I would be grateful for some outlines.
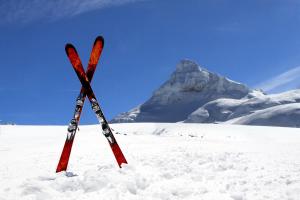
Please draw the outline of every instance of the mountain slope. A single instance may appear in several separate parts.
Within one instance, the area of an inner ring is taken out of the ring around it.
[[[195,110],[208,102],[221,98],[228,98],[239,99],[246,96],[253,91],[246,86],[242,84],[235,82],[204,69],[194,62],[189,60],[182,60],[177,66],[175,72],[173,72],[169,80],[168,80],[154,92],[151,98],[144,103],[127,112],[122,113],[114,118],[111,122],[115,123],[122,122],[176,122],[184,120]]]
[[[238,124],[251,125],[277,126],[286,127],[300,127],[300,103],[291,103],[287,104],[279,105],[264,109],[255,111],[254,113],[247,115],[231,120],[227,121],[226,123]]]
[[[299,127],[299,122],[300,114],[296,103],[300,103],[300,90],[292,90],[284,93],[269,95],[259,94],[255,94],[251,97],[239,99],[218,99],[210,102],[204,105],[189,115],[185,122],[194,123],[208,123],[225,122],[230,123],[258,125],[281,126]]]

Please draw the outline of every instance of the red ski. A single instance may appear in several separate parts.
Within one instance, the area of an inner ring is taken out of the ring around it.
[[[76,101],[76,105],[73,117],[68,127],[68,131],[67,136],[61,156],[57,167],[56,172],[66,171],[68,164],[72,148],[73,143],[78,126],[81,114],[85,99],[86,95],[85,91],[83,87],[81,87],[81,89]],[[92,80],[94,73],[104,45],[104,40],[102,36],[98,36],[95,40],[90,57],[86,73],[87,79],[88,77],[89,82]]]
[[[114,155],[120,168],[122,164],[126,164],[127,163],[126,159],[121,150],[118,144],[106,119],[105,118],[103,113],[98,102],[92,89],[90,85],[88,76],[85,72],[80,60],[79,56],[74,46],[70,44],[67,44],[65,48],[66,52],[75,71],[78,77],[91,104],[92,108],[95,113],[98,120],[101,125],[103,133],[110,145]]]

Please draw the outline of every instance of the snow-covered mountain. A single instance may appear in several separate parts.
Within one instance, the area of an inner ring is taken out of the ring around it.
[[[136,107],[128,112],[122,113],[113,119],[112,122],[178,122],[183,121],[187,123],[227,123],[256,125],[300,127],[300,90],[294,90],[279,94],[267,95],[258,90],[253,90],[242,84],[208,71],[192,61],[188,60],[183,60],[177,66],[175,71],[171,76],[159,89],[154,92],[152,97],[142,105]]]
[[[238,124],[259,125],[279,126],[300,127],[300,90],[294,90],[286,92],[279,94],[268,95],[260,94],[254,94],[252,98],[247,97],[240,99],[218,99],[214,101],[209,102],[190,114],[185,122],[204,123],[211,123],[222,122]]]
[[[166,81],[160,88],[155,91],[150,99],[143,104],[138,106],[127,112],[122,113],[114,118],[112,122],[116,123],[125,122],[176,122],[186,120],[191,113],[208,102],[221,98],[225,98],[240,99],[254,92],[245,85],[233,81],[204,69],[194,62],[189,60],[182,60],[177,66],[175,72],[173,72],[169,80]]]

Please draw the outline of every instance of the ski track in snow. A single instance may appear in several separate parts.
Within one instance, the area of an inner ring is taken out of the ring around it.
[[[154,199],[175,200],[179,199],[256,200],[264,199],[277,200],[300,200],[300,134],[299,129],[289,128],[202,124],[183,124],[179,123],[167,124],[142,123],[140,124],[112,124],[113,129],[121,133],[115,135],[129,163],[119,169],[107,142],[101,133],[99,126],[82,126],[76,136],[69,164],[68,172],[55,173],[56,166],[66,137],[66,126],[1,126],[0,143],[0,200],[20,199],[24,200],[69,199],[131,199],[135,200],[146,199]]]

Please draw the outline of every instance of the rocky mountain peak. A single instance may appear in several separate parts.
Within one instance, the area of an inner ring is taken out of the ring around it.
[[[164,93],[166,89],[169,90],[171,86],[172,89],[169,91],[199,91],[208,83],[210,76],[210,72],[209,72],[205,69],[200,67],[196,62],[189,60],[186,59],[181,61],[177,64],[176,69],[172,74],[170,78],[157,92],[159,92],[159,90],[163,90]]]
[[[185,59],[181,60],[177,65],[176,68],[175,73],[181,73],[196,72],[200,70],[200,66],[195,62],[191,60],[187,59]]]

